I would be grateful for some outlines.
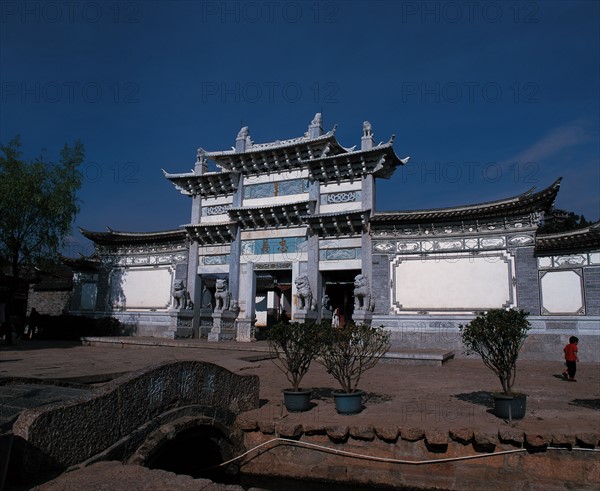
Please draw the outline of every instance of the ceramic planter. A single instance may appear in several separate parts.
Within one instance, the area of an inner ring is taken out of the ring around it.
[[[291,389],[283,390],[285,404],[286,408],[289,412],[301,412],[306,411],[310,409],[311,390],[303,390],[295,391]]]
[[[524,394],[518,394],[508,395],[501,393],[493,393],[492,395],[494,399],[494,414],[500,418],[509,420],[522,419],[526,413],[526,400],[527,396]]]
[[[360,390],[352,393],[341,392],[335,391],[333,393],[336,409],[339,414],[356,414],[362,412],[362,398],[365,392]]]

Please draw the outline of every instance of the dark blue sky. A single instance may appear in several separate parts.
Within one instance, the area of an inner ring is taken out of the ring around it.
[[[541,190],[562,175],[564,179],[556,204],[595,220],[600,217],[600,94],[600,8],[598,2],[410,1],[254,1],[242,2],[200,1],[4,1],[0,5],[0,142],[21,133],[26,155],[34,158],[44,147],[54,157],[62,144],[80,138],[86,146],[85,181],[80,193],[81,211],[75,225],[94,230],[154,231],[175,228],[190,221],[190,199],[179,194],[160,171],[187,172],[193,167],[198,146],[210,151],[231,148],[242,122],[256,143],[301,136],[316,112],[322,112],[326,131],[338,123],[337,138],[343,146],[360,145],[363,120],[371,121],[377,141],[387,141],[393,133],[398,156],[412,156],[411,162],[391,179],[377,181],[378,210],[433,208],[487,201],[517,195],[534,186]],[[75,229],[67,255],[92,250]]]

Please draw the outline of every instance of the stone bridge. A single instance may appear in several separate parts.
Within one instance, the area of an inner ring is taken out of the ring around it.
[[[159,363],[120,377],[77,398],[23,411],[13,425],[13,445],[11,459],[11,474],[21,482],[36,475],[61,472],[67,469],[103,460],[115,460],[134,462],[151,467],[154,460],[161,458],[158,451],[182,436],[202,438],[207,442],[206,448],[214,450],[203,455],[193,455],[197,467],[213,465],[210,456],[218,454],[225,459],[242,449],[242,436],[233,424],[238,413],[257,408],[259,404],[259,381],[257,376],[235,374],[214,364],[191,361]]]

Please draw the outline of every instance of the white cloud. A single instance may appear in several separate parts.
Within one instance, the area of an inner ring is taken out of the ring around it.
[[[550,131],[539,140],[534,143],[514,156],[500,163],[506,165],[517,162],[517,163],[540,162],[556,156],[563,150],[580,144],[590,140],[591,136],[585,128],[581,121],[576,121],[556,128]]]

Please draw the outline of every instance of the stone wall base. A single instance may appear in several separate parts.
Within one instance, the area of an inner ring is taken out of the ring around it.
[[[524,360],[559,361],[564,360],[563,349],[568,342],[568,338],[574,335],[580,338],[579,357],[582,362],[600,362],[600,316],[529,316],[532,328],[519,357]],[[383,326],[391,331],[392,347],[400,349],[441,349],[454,351],[456,357],[465,357],[460,335],[459,325],[468,323],[475,315],[373,315],[372,326]]]
[[[400,431],[396,428],[382,428],[351,426],[326,426],[312,425],[308,428],[284,422],[263,426],[246,421],[241,424],[245,429],[245,446],[250,449],[278,436],[296,440],[300,444],[273,443],[269,451],[262,447],[258,458],[249,457],[239,468],[242,474],[321,480],[340,483],[357,490],[362,486],[387,486],[395,488],[464,490],[469,489],[592,489],[597,485],[598,475],[597,454],[593,449],[599,442],[592,442],[585,448],[572,448],[571,444],[557,436],[545,438],[521,433],[485,435],[462,429],[454,432],[405,430]],[[358,454],[407,462],[384,462],[340,455],[337,451],[352,452]],[[321,445],[324,449],[303,447],[302,443]],[[557,447],[549,448],[555,438]]]

